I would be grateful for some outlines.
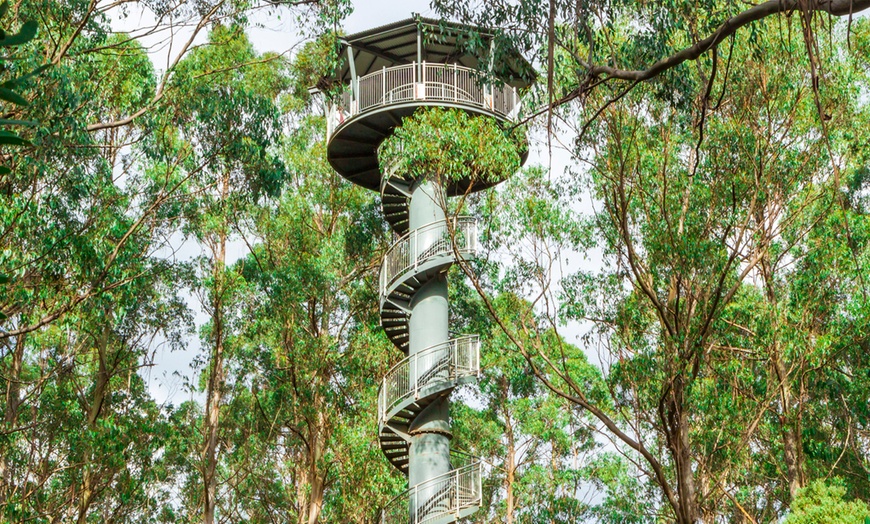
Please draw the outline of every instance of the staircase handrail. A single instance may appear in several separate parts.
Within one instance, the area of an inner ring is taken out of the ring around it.
[[[425,263],[428,259],[453,253],[453,243],[449,233],[453,230],[453,237],[460,242],[456,247],[460,255],[475,255],[478,249],[477,222],[476,218],[468,216],[460,216],[452,218],[435,221],[408,232],[393,243],[386,253],[383,260],[380,273],[380,296],[385,297],[387,287],[393,284],[395,279],[409,270]],[[429,243],[420,248],[421,239],[425,240],[433,238],[438,240]],[[452,228],[448,221],[452,222]]]
[[[482,491],[481,478],[482,464],[479,460],[427,480],[408,489],[391,500],[382,508],[380,515],[380,524],[423,524],[442,515],[458,513],[464,509],[479,505],[482,499]],[[439,493],[445,488],[454,490],[454,495],[451,506],[435,514],[419,514],[419,510],[427,501],[418,501],[414,504],[415,510],[410,516],[410,521],[407,520],[409,516],[407,508],[411,497],[416,497],[422,491]],[[401,509],[396,513],[402,516],[402,520],[393,520],[388,518],[388,510],[397,505]]]
[[[447,353],[442,357],[447,359],[448,376],[440,377],[440,381],[450,381],[465,376],[477,376],[480,371],[480,341],[478,335],[465,335],[431,346],[409,356],[392,367],[383,378],[378,394],[378,414],[380,422],[387,423],[386,414],[405,399],[417,396],[420,390],[437,381],[429,379],[421,383],[419,378],[435,370],[439,363],[430,364],[431,356],[440,352]]]

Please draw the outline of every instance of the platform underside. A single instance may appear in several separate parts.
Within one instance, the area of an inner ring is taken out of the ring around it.
[[[371,190],[380,191],[381,174],[377,156],[377,149],[385,138],[389,136],[396,127],[400,126],[402,118],[412,115],[419,107],[437,107],[458,108],[470,114],[494,118],[501,124],[508,123],[505,119],[495,113],[460,103],[452,104],[441,101],[413,101],[376,108],[354,116],[335,130],[329,140],[327,154],[329,162],[336,171],[345,178],[354,183]],[[448,195],[453,196],[483,190],[498,184],[501,180],[481,181],[462,180],[453,182],[447,186]],[[521,153],[521,164],[525,162],[528,155],[528,147]]]

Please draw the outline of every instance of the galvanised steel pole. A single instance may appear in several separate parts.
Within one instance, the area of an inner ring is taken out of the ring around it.
[[[408,478],[409,486],[415,486],[427,480],[447,473],[451,470],[450,455],[449,396],[440,396],[430,404],[418,415],[410,429],[409,465]],[[409,357],[433,345],[445,343],[449,340],[448,315],[448,291],[446,275],[441,273],[432,278],[417,291],[411,300],[409,322]],[[444,202],[445,202],[444,188],[432,181],[426,180],[413,184],[409,210],[409,229],[413,231],[428,224],[445,220]],[[429,228],[434,230],[420,235],[416,241],[415,252],[410,255],[416,258],[429,247],[443,240],[443,231],[438,228]],[[435,494],[435,487],[421,489],[409,502],[409,511],[412,516],[418,513],[417,501],[429,501]],[[429,361],[438,361],[438,355],[434,355]],[[428,371],[429,366],[423,366],[423,372]],[[413,375],[412,379],[416,384],[418,377]],[[415,373],[421,368],[414,366]]]

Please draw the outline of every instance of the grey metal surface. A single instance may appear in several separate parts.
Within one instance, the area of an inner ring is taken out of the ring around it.
[[[450,449],[449,400],[447,396],[439,396],[412,420],[409,430],[412,439],[410,444],[408,482],[412,487],[430,479],[450,472]],[[410,304],[409,329],[409,355],[412,356],[433,345],[441,345],[449,340],[448,311],[448,291],[446,274],[441,273],[430,280],[415,293]],[[411,231],[422,229],[428,224],[445,221],[446,198],[443,188],[430,181],[423,181],[412,187],[409,212],[409,226]],[[430,231],[418,236],[417,251],[423,252],[431,245],[436,245],[442,240],[438,231]],[[431,489],[423,489],[419,494],[419,500],[427,502],[434,493]],[[418,375],[430,371],[426,369],[416,369]],[[411,507],[409,511],[416,512],[417,508]]]

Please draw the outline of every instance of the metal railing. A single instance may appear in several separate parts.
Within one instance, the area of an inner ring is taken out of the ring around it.
[[[327,137],[331,136],[335,129],[346,121],[363,112],[388,105],[416,100],[441,101],[471,106],[487,110],[510,119],[515,119],[519,106],[519,98],[515,88],[505,84],[500,85],[483,72],[454,64],[428,63],[424,61],[384,68],[357,79],[356,98],[352,89],[343,93],[329,105],[327,123]]]
[[[419,398],[419,391],[431,384],[455,380],[462,377],[478,375],[480,370],[480,343],[478,335],[467,335],[422,350],[406,358],[394,366],[384,377],[378,395],[378,415],[381,422],[386,422],[386,413],[408,398]]]
[[[461,511],[481,505],[481,463],[476,461],[414,486],[390,501],[381,512],[380,524],[424,524],[449,514],[458,515]]]
[[[392,285],[397,277],[435,257],[454,254],[453,244],[455,239],[457,252],[461,255],[473,255],[477,252],[478,246],[477,221],[472,217],[462,216],[451,219],[452,224],[446,220],[436,221],[409,232],[394,243],[387,252],[383,261],[380,274],[380,292],[382,299],[385,295],[388,286]],[[451,229],[454,236],[451,240]]]

